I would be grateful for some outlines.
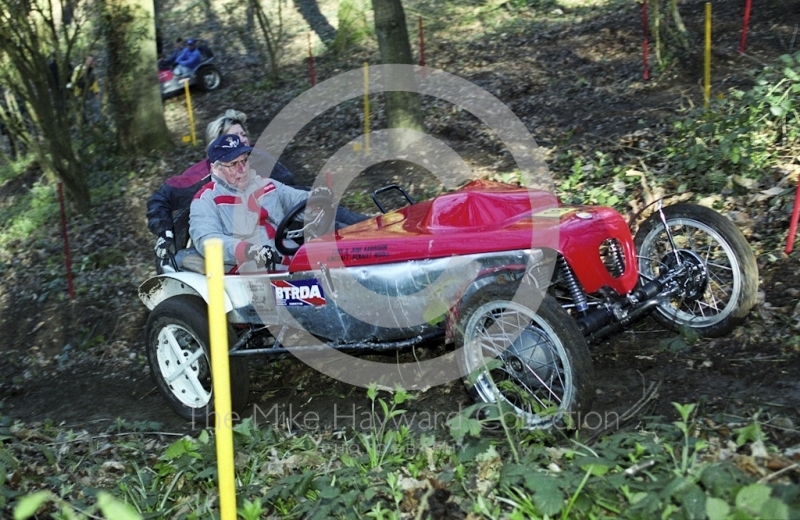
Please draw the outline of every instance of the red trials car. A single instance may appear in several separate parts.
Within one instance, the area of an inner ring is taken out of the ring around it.
[[[704,207],[684,203],[658,209],[642,223],[634,239],[621,214],[608,207],[560,205],[551,193],[485,181],[473,181],[460,189],[417,204],[397,185],[380,189],[373,196],[380,210],[379,193],[398,189],[411,204],[335,232],[317,233],[330,227],[333,216],[331,201],[312,197],[306,206],[324,208],[312,214],[301,203],[277,226],[277,249],[292,256],[288,272],[246,272],[225,276],[226,308],[229,330],[233,409],[244,410],[250,385],[245,357],[252,354],[283,356],[290,352],[314,367],[347,382],[365,386],[374,381],[391,387],[393,374],[406,370],[396,383],[420,389],[461,377],[476,399],[512,408],[527,427],[547,427],[573,414],[589,412],[594,389],[592,366],[587,344],[612,333],[649,313],[669,327],[690,327],[706,337],[725,334],[744,318],[754,304],[758,277],[754,255],[740,231],[722,215]],[[201,263],[184,262],[142,284],[139,297],[152,310],[147,325],[147,353],[155,381],[174,411],[189,419],[206,412],[212,404],[205,280]],[[407,348],[441,337],[456,347],[454,354],[408,367],[371,362],[345,355],[344,351],[369,352]],[[292,231],[288,224],[306,212],[304,229]]]

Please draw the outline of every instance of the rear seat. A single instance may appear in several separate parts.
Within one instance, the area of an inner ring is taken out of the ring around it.
[[[198,49],[203,57],[203,61],[206,61],[214,56],[214,55],[210,48],[205,44],[200,44],[198,45]]]

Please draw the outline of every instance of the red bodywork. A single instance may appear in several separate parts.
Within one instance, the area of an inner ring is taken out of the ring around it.
[[[473,181],[459,190],[441,195],[433,199],[396,210],[308,242],[295,255],[290,265],[290,272],[311,270],[323,264],[328,268],[361,266],[492,252],[541,248],[556,249],[564,256],[587,293],[595,293],[604,285],[624,295],[635,287],[638,276],[631,233],[619,213],[609,207],[577,206],[561,206],[553,194],[489,181]],[[603,263],[600,254],[601,243],[610,238],[617,239],[624,253],[626,268],[620,277],[613,277]]]

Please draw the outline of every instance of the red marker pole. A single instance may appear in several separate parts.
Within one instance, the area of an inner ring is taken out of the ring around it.
[[[58,184],[58,194],[60,206],[62,235],[64,243],[65,260],[67,273],[68,291],[70,299],[74,299],[74,292],[71,267],[71,261],[67,230],[66,216],[63,189],[63,185],[60,181]]]
[[[798,224],[798,220],[800,217],[800,180],[799,178],[793,210],[790,222],[790,226],[785,253],[788,254],[792,252],[794,242]]]
[[[746,39],[749,22],[751,7],[752,0],[745,0],[745,10],[743,20],[743,24],[741,36],[740,46],[739,50],[740,54],[744,54],[746,43]]]
[[[309,64],[309,69],[310,83],[313,88],[316,81],[315,77],[314,60],[312,52],[311,39],[311,35],[312,34],[308,33],[308,48],[309,58],[308,56]]]
[[[644,0],[642,7],[643,40],[643,53],[644,73],[643,71],[644,80],[647,81],[650,79],[649,62],[649,40],[648,27],[647,4],[647,0]]]
[[[419,35],[420,57],[420,66],[425,67],[425,47],[423,25],[423,20],[421,14],[418,19]]]

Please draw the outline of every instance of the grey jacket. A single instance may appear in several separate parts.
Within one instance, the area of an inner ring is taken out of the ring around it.
[[[189,231],[193,244],[201,254],[204,254],[205,241],[210,238],[220,238],[223,243],[223,260],[225,264],[242,264],[248,260],[246,254],[251,245],[269,245],[274,247],[276,228],[285,215],[298,203],[307,199],[309,192],[292,188],[272,179],[265,179],[251,172],[251,180],[245,189],[239,190],[229,185],[221,178],[212,173],[211,181],[198,191],[190,206],[190,227]]]

